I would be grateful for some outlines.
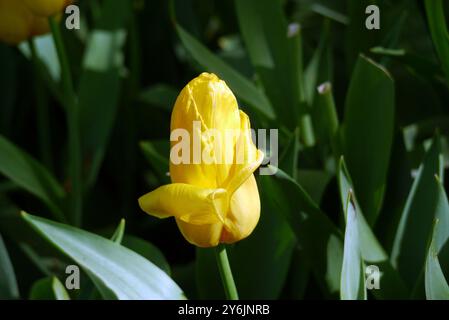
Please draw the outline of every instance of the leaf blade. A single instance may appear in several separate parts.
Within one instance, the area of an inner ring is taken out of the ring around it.
[[[344,123],[344,153],[347,164],[352,176],[355,188],[358,193],[358,199],[365,216],[370,225],[374,224],[382,206],[391,150],[393,139],[394,111],[394,83],[387,71],[367,58],[360,56],[352,76],[346,99]]]
[[[22,218],[44,237],[59,249],[78,263],[90,276],[106,299],[114,298],[127,300],[134,299],[179,299],[183,298],[181,289],[161,270],[153,264],[136,253],[101,237],[81,230],[24,213],[22,213]]]

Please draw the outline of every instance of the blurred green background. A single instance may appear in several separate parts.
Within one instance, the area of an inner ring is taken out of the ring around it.
[[[65,267],[70,261],[83,266],[71,247],[55,249],[26,223],[19,211],[65,223],[110,239],[123,217],[127,221],[122,244],[141,255],[169,274],[188,298],[224,298],[212,249],[196,249],[184,240],[172,219],[158,220],[143,213],[138,206],[137,197],[169,181],[168,168],[170,112],[177,95],[186,83],[203,71],[214,72],[230,86],[254,128],[279,129],[279,172],[274,176],[257,176],[262,205],[261,220],[252,236],[229,247],[230,261],[241,299],[336,299],[449,298],[448,267],[449,208],[445,192],[444,172],[447,164],[449,123],[449,40],[445,18],[448,8],[442,0],[240,0],[230,1],[188,0],[169,1],[157,0],[80,0],[81,30],[68,30],[60,26],[73,80],[77,113],[75,124],[79,126],[82,214],[73,213],[72,155],[68,124],[72,119],[61,77],[61,71],[51,34],[34,39],[34,58],[27,42],[15,47],[0,43],[0,234],[0,298],[61,298],[52,276],[65,283]],[[101,275],[108,263],[83,268],[80,290],[69,291],[71,299],[120,298],[118,279],[126,274]],[[366,290],[365,267],[375,264],[381,272],[380,289]],[[380,30],[366,29],[367,7],[373,3],[380,9]],[[92,240],[76,234],[74,240],[89,244]],[[104,287],[113,292],[112,296],[105,293]],[[104,281],[98,286],[95,276]]]

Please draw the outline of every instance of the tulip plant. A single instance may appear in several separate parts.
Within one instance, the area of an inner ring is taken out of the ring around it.
[[[449,151],[449,35],[446,19],[449,8],[442,0],[287,0],[251,0],[219,1],[195,0],[146,1],[88,0],[0,0],[0,299],[139,299],[378,299],[449,299],[449,206],[445,176]],[[66,22],[69,17],[80,22],[72,30]]]

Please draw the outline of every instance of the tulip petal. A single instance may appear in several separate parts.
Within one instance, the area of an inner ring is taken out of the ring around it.
[[[74,1],[60,0],[21,0],[33,14],[42,17],[48,17],[54,15],[62,10],[66,6]]]
[[[29,30],[33,20],[33,15],[21,1],[0,0],[0,40],[12,44],[17,44],[26,39],[29,35]]]
[[[213,247],[219,244],[223,228],[223,224],[221,222],[219,223],[203,225],[196,225],[187,223],[179,219],[176,219],[176,222],[182,234],[186,240],[190,243],[199,247]]]
[[[216,188],[221,185],[228,176],[231,169],[234,155],[234,148],[237,137],[225,135],[226,130],[238,132],[240,128],[240,119],[237,101],[231,90],[227,87],[226,83],[213,74],[203,73],[191,81],[181,92],[177,99],[172,113],[171,124],[171,132],[177,129],[185,129],[190,135],[190,163],[175,164],[170,160],[170,174],[172,182],[193,184],[206,188]],[[172,141],[172,147],[179,142]],[[208,162],[206,157],[213,160]],[[229,157],[231,161],[226,161]]]
[[[252,140],[251,134],[249,117],[242,111],[240,111],[241,133],[236,146],[235,158],[236,157],[228,179],[222,187],[226,189],[231,195],[247,180],[260,165],[262,163],[264,156],[263,152],[256,148]]]
[[[139,204],[142,209],[149,214],[159,218],[165,218],[173,216],[187,223],[199,225],[212,224],[224,221],[229,205],[228,195],[225,189],[209,189],[182,183],[175,183],[162,186],[151,192],[139,198]]]
[[[230,202],[230,209],[226,218],[225,227],[222,232],[220,242],[229,243],[233,243],[242,239],[250,235],[258,223],[260,215],[260,200],[256,181],[253,174],[233,193]]]

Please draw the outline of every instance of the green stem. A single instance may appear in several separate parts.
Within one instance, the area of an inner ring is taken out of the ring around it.
[[[306,147],[310,147],[315,145],[315,137],[314,135],[312,122],[310,114],[305,114],[301,116],[300,121],[300,138],[301,136],[303,142]]]
[[[320,113],[321,117],[321,127],[325,132],[325,138],[330,145],[333,153],[336,165],[341,154],[338,148],[337,141],[337,137],[339,126],[339,122],[334,99],[332,90],[332,86],[330,82],[326,82],[318,86],[318,94],[316,100],[316,106]]]
[[[29,48],[31,53],[31,57],[33,66],[33,72],[35,80],[35,91],[37,107],[37,117],[38,137],[39,143],[40,153],[42,160],[47,167],[51,169],[53,168],[51,153],[50,132],[50,127],[48,105],[48,100],[46,94],[46,92],[41,80],[43,77],[40,76],[40,58],[38,57],[33,38],[28,41]]]
[[[227,300],[239,300],[236,286],[233,277],[228,258],[225,246],[221,244],[216,247],[216,254],[217,262],[219,270],[226,296]]]
[[[73,86],[71,72],[65,48],[60,31],[59,26],[51,16],[49,22],[56,48],[61,69],[61,79],[64,98],[66,105],[66,114],[68,127],[69,165],[69,173],[71,181],[71,188],[72,190],[70,199],[71,201],[70,205],[72,221],[75,226],[81,226],[82,210],[82,188],[81,165],[81,148],[79,126],[79,112],[78,105]]]

